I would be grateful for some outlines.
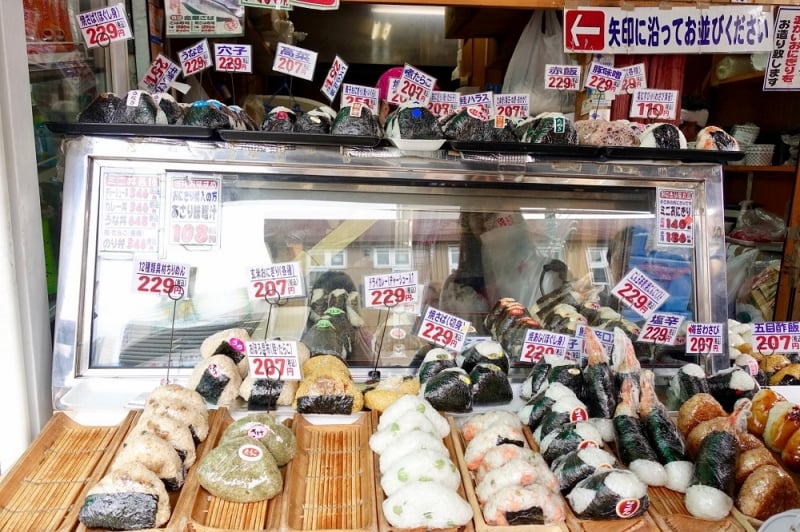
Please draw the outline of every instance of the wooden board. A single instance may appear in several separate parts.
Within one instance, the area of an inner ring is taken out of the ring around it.
[[[77,525],[77,515],[86,486],[94,484],[101,477],[120,445],[134,418],[132,412],[117,426],[84,426],[72,420],[64,412],[56,412],[37,437],[8,473],[0,484],[0,530],[36,531],[41,530],[71,530]]]
[[[689,513],[684,503],[684,494],[662,487],[649,487],[648,492],[651,501],[650,512],[661,530],[673,532],[707,532],[711,530],[722,532],[754,531],[751,527],[746,527],[733,513],[721,521],[709,521],[696,518]]]
[[[297,438],[298,452],[287,468],[287,481],[282,502],[280,528],[282,532],[309,530],[322,531],[355,531],[378,532],[373,455],[368,443],[372,428],[369,414],[363,412],[353,424],[314,425],[301,414],[295,415],[293,426]]]

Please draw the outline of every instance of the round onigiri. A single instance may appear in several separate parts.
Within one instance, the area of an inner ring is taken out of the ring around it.
[[[427,530],[442,528],[450,528],[463,526],[471,520],[473,516],[472,508],[458,493],[436,482],[410,482],[393,494],[385,499],[382,505],[383,512],[386,519],[394,528],[421,528]]]

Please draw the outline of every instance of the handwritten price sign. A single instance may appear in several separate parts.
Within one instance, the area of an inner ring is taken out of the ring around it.
[[[468,332],[470,328],[470,322],[456,316],[451,315],[428,306],[425,312],[417,336],[436,345],[459,352],[462,350]]]
[[[236,73],[248,73],[252,72],[251,60],[252,56],[252,45],[214,43],[214,54],[216,61],[215,67],[217,71]]]
[[[753,324],[753,338],[754,348],[759,354],[766,355],[781,353],[786,353],[800,351],[800,322],[757,322]]]
[[[397,91],[403,102],[408,101],[416,102],[426,106],[430,101],[436,80],[437,79],[410,65],[406,64],[403,71]]]
[[[529,116],[530,94],[494,94],[494,107],[496,115],[509,119],[524,119]]]
[[[587,72],[584,87],[593,89],[602,92],[609,92],[614,93],[621,83],[624,73],[621,69],[618,69],[594,62],[592,62]]]
[[[417,271],[411,271],[380,275],[364,276],[366,307],[393,307],[405,303],[415,303],[418,299],[418,275]]]
[[[278,43],[272,70],[291,76],[296,77],[310,81],[313,77],[317,59],[317,52],[290,45],[283,43]]]
[[[322,93],[332,102],[342,83],[348,68],[348,64],[346,63],[337,55],[334,60],[323,83],[321,90]]]
[[[722,354],[722,341],[723,327],[721,323],[705,323],[691,322],[687,329],[686,353],[709,354]]]
[[[301,376],[299,368],[297,342],[277,341],[252,341],[246,343],[246,348],[250,375],[258,379],[287,380],[300,380]]]
[[[678,330],[683,320],[682,315],[662,313],[653,313],[647,320],[638,337],[638,341],[643,342],[667,345],[675,345]]]
[[[181,70],[180,66],[170,60],[162,54],[158,54],[157,58],[151,64],[148,71],[139,83],[139,87],[154,94],[166,92],[171,84],[177,77]]]
[[[629,116],[632,118],[643,118],[657,120],[673,120],[677,118],[678,100],[678,90],[644,89],[635,89],[632,96]]]
[[[647,84],[645,72],[645,67],[643,63],[640,63],[621,68],[624,73],[622,81],[617,90],[617,94],[628,94],[639,88],[647,88]]]
[[[572,65],[545,64],[545,88],[551,90],[564,90],[577,91],[580,87],[580,81],[581,67]]]
[[[137,260],[134,275],[134,292],[164,295],[168,295],[171,299],[178,300],[185,296],[189,286],[190,267],[184,264],[145,260]]]
[[[646,318],[651,314],[669,298],[669,293],[637,268],[634,268],[613,288],[612,293],[618,298],[627,306],[631,308],[641,316]]]
[[[428,105],[428,109],[436,116],[440,118],[445,117],[456,112],[459,106],[459,94],[455,92],[443,91],[433,91],[432,93],[431,100]]]
[[[189,76],[211,67],[213,64],[211,53],[207,39],[203,39],[194,45],[179,52],[179,60],[185,76]]]
[[[248,271],[248,290],[251,300],[266,300],[273,303],[278,300],[304,297],[305,293],[301,267],[299,262],[289,262],[285,263],[278,263],[268,266],[259,266],[251,267]]]
[[[120,3],[113,6],[78,14],[76,17],[85,42],[89,48],[107,46],[112,42],[121,41],[133,38],[133,34],[128,23],[124,5]]]
[[[564,358],[570,338],[568,335],[554,333],[544,330],[531,330],[527,331],[520,356],[520,361],[534,363],[539,361],[546,355],[560,358]]]
[[[372,109],[373,114],[377,115],[379,111],[379,91],[377,88],[350,84],[345,84],[342,86],[341,107],[357,107],[357,103]],[[360,111],[353,116],[360,116]]]

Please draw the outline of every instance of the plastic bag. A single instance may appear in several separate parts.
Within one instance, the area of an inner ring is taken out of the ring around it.
[[[756,208],[743,211],[737,221],[736,226],[730,235],[732,238],[752,242],[776,242],[781,241],[785,238],[786,232],[786,227],[783,219],[761,208]]]
[[[556,111],[563,112],[571,110],[570,96],[565,96],[561,91],[545,89],[545,64],[569,64],[567,57],[563,50],[563,31],[556,10],[535,10],[530,20],[522,33],[510,60],[504,79],[503,93],[530,93],[531,97],[529,110],[532,116],[548,111]]]

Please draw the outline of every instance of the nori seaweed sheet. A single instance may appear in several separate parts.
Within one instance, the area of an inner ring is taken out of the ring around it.
[[[758,385],[755,380],[749,373],[735,366],[734,367],[724,370],[709,376],[706,380],[709,392],[720,404],[726,412],[733,412],[736,401],[742,398],[752,398],[758,390]],[[741,375],[745,375],[751,379],[753,387],[746,390],[740,390],[731,388],[730,383],[733,377],[738,372],[742,372]]]
[[[248,410],[257,411],[262,411],[275,410],[277,401],[283,388],[283,381],[271,379],[256,379],[253,383],[247,405]]]
[[[515,322],[504,334],[499,340],[499,342],[510,358],[518,362],[528,330],[538,330],[542,328],[539,322],[532,318],[523,318]]]
[[[735,436],[727,431],[713,431],[703,439],[695,462],[695,466],[690,485],[702,485],[716,488],[733,498],[735,491],[735,474],[738,452],[738,444]]]
[[[308,112],[298,116],[295,122],[294,131],[303,133],[322,134],[329,134],[331,131],[331,120],[328,116],[321,113],[314,113]]]
[[[230,379],[227,375],[221,374],[217,377],[211,374],[208,368],[206,368],[195,389],[205,400],[212,404],[217,404],[219,397]]]
[[[548,382],[558,382],[564,385],[573,391],[579,399],[583,399],[585,395],[584,390],[584,380],[582,372],[577,364],[565,364],[552,366],[548,374]]]
[[[538,427],[542,438],[550,432],[567,423],[571,423],[570,416],[571,412],[559,412],[549,409],[540,420]]]
[[[418,372],[418,377],[420,381],[420,384],[424,383],[432,377],[445,369],[456,367],[456,362],[450,358],[443,359],[431,360],[422,363]]]
[[[166,490],[170,492],[175,492],[181,489],[184,483],[184,479],[171,478],[165,479],[163,478],[161,479],[164,484]]]
[[[699,393],[709,393],[709,386],[706,378],[699,378],[688,374],[683,371],[683,367],[677,371],[677,380],[679,388],[678,397],[680,404],[684,403],[691,397]]]
[[[112,123],[121,124],[155,124],[157,115],[159,108],[150,94],[142,92],[139,97],[138,104],[134,106],[127,105],[127,99],[123,98],[120,104],[116,108],[111,120]]]
[[[346,301],[341,301],[337,303],[344,306],[331,306],[326,309],[321,319],[329,321],[337,333],[344,348],[345,352],[345,357],[349,357],[352,354],[353,348],[352,336],[354,332],[354,328],[351,323],[344,308]],[[346,299],[346,295],[343,297]]]
[[[468,376],[462,371],[447,370],[438,373],[429,379],[425,385],[424,398],[437,410],[459,413],[464,413],[472,411],[472,394],[470,385]]]
[[[659,462],[658,458],[654,450],[651,446],[645,433],[641,421],[638,417],[634,417],[625,415],[618,415],[613,418],[613,422],[616,434],[617,453],[622,463],[627,466],[635,460],[647,460],[655,462]]]
[[[616,406],[617,393],[615,389],[614,380],[611,374],[611,371],[607,363],[599,363],[601,364],[588,365],[583,371],[585,400],[590,417],[603,418],[609,419],[613,417]]]
[[[549,444],[546,450],[542,452],[542,456],[548,464],[553,462],[557,457],[572,451],[578,449],[584,441],[583,437],[576,431],[576,423],[568,423],[562,425],[554,430],[555,436]],[[599,444],[602,442],[596,442]]]
[[[340,109],[331,127],[331,133],[337,135],[348,135],[377,137],[381,136],[381,127],[377,119],[368,106],[362,106],[359,116],[351,116],[351,106],[345,106]]]
[[[525,525],[544,524],[544,514],[541,507],[533,506],[533,507],[516,511],[508,511],[505,513],[505,517],[509,525],[513,526],[518,525]]]
[[[654,127],[651,131],[656,141],[656,147],[663,149],[681,149],[679,131],[677,127],[671,124],[661,124]]]
[[[480,344],[475,344],[462,353],[463,359],[460,367],[469,374],[478,364],[485,363],[489,363],[498,366],[500,370],[507,374],[509,370],[509,362],[508,358],[504,352],[492,353],[485,355],[480,353],[476,346]]]
[[[275,110],[267,114],[261,125],[261,130],[271,132],[290,132],[294,131],[296,118],[295,114],[282,110]]]
[[[399,132],[402,139],[439,139],[443,138],[443,133],[436,116],[428,109],[422,106],[402,106],[390,114],[387,118],[387,131],[389,122],[396,121]]]
[[[155,494],[136,492],[120,493],[96,494],[88,495],[79,511],[79,521],[89,529],[100,528],[112,530],[135,530],[151,528],[155,527],[158,498]]]
[[[675,425],[668,417],[665,410],[661,408],[654,408],[648,414],[642,418],[647,437],[652,447],[659,459],[660,463],[665,464],[677,461],[684,461],[689,459],[685,443]]]
[[[578,144],[578,140],[577,131],[571,121],[562,117],[546,117],[534,121],[529,128],[525,131],[525,135],[520,136],[521,141],[536,144],[547,144],[570,145]]]
[[[241,360],[245,358],[246,354],[236,350],[232,347],[228,341],[223,340],[216,349],[212,355],[222,354],[232,359],[234,363],[238,364]]]
[[[348,415],[352,413],[353,401],[353,396],[345,395],[324,395],[320,396],[303,396],[297,397],[297,412],[301,413],[318,414],[329,414]]]
[[[510,402],[513,398],[513,393],[507,373],[498,366],[492,363],[480,363],[475,366],[469,375],[471,383],[473,406],[483,406],[505,404]]]
[[[530,381],[530,388],[531,398],[538,394],[543,384],[548,381],[548,376],[552,367],[552,366],[542,360],[534,364],[523,382],[523,389],[526,385],[526,382]]]
[[[312,328],[306,330],[302,336],[301,340],[308,348],[312,356],[321,355],[332,355],[341,358],[345,358],[345,347],[341,336],[338,332],[328,320],[320,319]]]
[[[605,483],[606,476],[614,472],[619,472],[619,470],[603,470],[595,473],[578,483],[576,487],[594,491],[596,494],[591,503],[580,513],[576,512],[576,516],[581,519],[618,519],[621,517],[617,513],[617,504],[622,500],[620,496],[609,489]],[[639,503],[638,509],[630,515],[626,516],[627,519],[640,516],[646,512],[649,507],[650,502],[649,497],[645,494],[642,498],[638,499]],[[629,472],[625,474],[634,474]]]
[[[185,114],[184,110],[174,99],[163,97],[161,97],[158,102],[159,109],[165,114],[168,125],[178,125],[182,124],[184,115]]]
[[[184,125],[195,126],[201,126],[209,128],[230,129],[230,117],[225,111],[219,103],[200,100],[192,103],[186,110],[184,117]]]
[[[525,406],[531,405],[530,415],[527,420],[523,420],[533,432],[541,422],[542,418],[546,415],[550,408],[555,402],[555,400],[545,394],[546,389],[536,394],[527,402]]]
[[[551,464],[551,468],[554,474],[559,481],[560,491],[564,494],[570,491],[577,483],[591,475],[595,472],[595,467],[583,461],[580,454],[581,449],[577,449],[559,457]]]
[[[492,329],[496,321],[504,312],[507,308],[514,304],[520,304],[512,298],[500,298],[486,315],[484,318],[484,327],[488,330]]]
[[[79,113],[77,121],[83,123],[111,123],[114,115],[118,107],[124,104],[123,100],[113,93],[101,93],[84,109]]]
[[[508,330],[512,328],[516,322],[524,318],[531,318],[530,312],[523,305],[521,305],[511,307],[504,312],[500,319],[495,322],[493,332],[494,338],[497,340],[502,338]]]

